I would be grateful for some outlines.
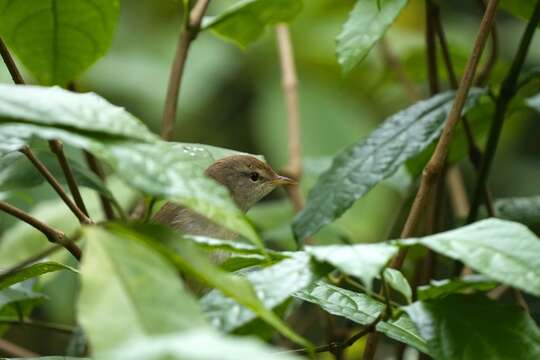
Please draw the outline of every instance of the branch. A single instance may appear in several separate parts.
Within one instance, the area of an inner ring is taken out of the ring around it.
[[[472,53],[468,61],[463,78],[458,89],[450,112],[441,136],[438,142],[435,150],[430,160],[424,169],[419,190],[418,190],[406,222],[401,234],[402,238],[410,237],[413,233],[417,226],[429,199],[429,195],[432,191],[443,171],[454,129],[461,117],[462,110],[473,82],[477,67],[493,22],[498,4],[498,0],[490,0],[481,22],[479,31],[477,35]],[[372,333],[367,340],[363,358],[365,360],[372,360],[375,353],[379,337]],[[407,253],[406,249],[402,249],[394,259],[392,263],[393,268],[400,269],[403,264]]]
[[[475,221],[477,219],[479,207],[484,197],[482,190],[488,180],[489,174],[498,144],[509,103],[513,98],[518,88],[517,89],[519,75],[526,58],[533,37],[537,26],[540,21],[540,0],[536,4],[534,10],[521,39],[518,50],[515,56],[510,69],[502,84],[501,90],[496,102],[494,117],[488,138],[485,153],[479,173],[468,219],[468,223]]]
[[[192,10],[184,9],[189,12],[188,21],[184,21],[179,39],[175,56],[171,70],[168,87],[162,124],[161,137],[166,140],[171,140],[174,134],[174,125],[177,113],[179,93],[185,66],[190,46],[192,42],[196,37],[200,29],[201,22],[210,0],[198,0]]]
[[[67,183],[71,193],[78,208],[89,218],[89,215],[83,199],[81,195],[74,175],[70,165],[63,151],[63,143],[58,140],[52,140],[48,142],[51,150],[56,156],[58,160],[63,172]]]
[[[478,86],[483,86],[487,81],[492,71],[497,59],[498,55],[498,33],[495,21],[492,26],[490,36],[491,34],[490,51],[489,56],[484,66],[478,73],[475,83]],[[481,6],[482,10],[485,10],[485,4],[484,0],[478,0],[479,5]]]
[[[15,84],[24,84],[24,80],[15,63],[7,47],[0,37],[0,54]]]
[[[368,334],[373,332],[380,321],[384,320],[384,312],[381,313],[373,322],[366,326],[356,334],[352,336],[348,339],[342,342],[333,342],[326,345],[320,346],[315,348],[314,351],[316,353],[328,352],[335,353],[353,345],[357,341],[361,338]],[[301,349],[297,349],[279,352],[276,354],[285,354],[289,353],[304,354],[309,354],[308,350],[304,348],[299,348]]]
[[[38,358],[40,355],[20,346],[8,341],[4,339],[0,339],[0,350],[1,350],[10,356],[14,356],[24,358]]]
[[[432,95],[437,94],[440,90],[439,83],[437,55],[436,42],[436,27],[434,14],[438,11],[437,6],[430,0],[426,0],[425,4],[426,6],[426,39],[427,61],[428,76],[430,93]]]
[[[58,181],[50,171],[46,167],[33,153],[29,147],[25,145],[20,151],[22,153],[27,157],[34,166],[42,175],[49,183],[64,202],[72,212],[78,219],[81,224],[92,224],[93,222],[82,210],[78,208],[76,204],[71,200]]]
[[[278,24],[276,28],[277,47],[280,59],[282,78],[282,86],[286,102],[288,126],[288,140],[289,160],[285,172],[295,180],[300,181],[302,171],[301,164],[301,141],[300,114],[298,92],[298,83],[295,65],[294,54],[289,31],[286,24]],[[289,186],[286,188],[295,210],[297,212],[301,210],[303,206],[303,201],[300,192],[300,188],[298,184]]]
[[[449,49],[441,19],[440,18],[440,13],[437,6],[435,13],[435,23],[437,28],[437,32],[450,84],[453,89],[458,89],[458,80],[453,66]],[[480,170],[483,155],[482,152],[476,143],[472,130],[468,120],[466,116],[463,115],[462,122],[468,146],[469,160],[477,172]],[[485,197],[485,202],[486,208],[490,217],[495,217],[495,211],[492,196],[486,183],[483,189]],[[493,27],[491,33],[493,35]],[[466,207],[469,207],[468,202]]]
[[[79,261],[81,257],[81,250],[73,241],[68,239],[63,232],[55,229],[33,217],[29,214],[15,207],[4,202],[0,201],[0,210],[1,210],[11,215],[28,224],[44,234],[50,242],[60,244],[70,252]]]
[[[98,160],[89,152],[85,151],[84,153],[86,161],[88,166],[91,170],[93,172],[104,182],[106,181],[106,177],[104,172]],[[111,220],[115,218],[114,210],[110,201],[108,198],[101,194],[99,196],[103,211],[105,215],[106,219]]]

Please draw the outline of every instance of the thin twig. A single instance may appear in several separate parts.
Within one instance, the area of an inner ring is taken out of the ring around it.
[[[42,175],[49,183],[67,206],[78,219],[81,224],[92,224],[93,222],[70,198],[64,190],[58,181],[54,176],[47,168],[34,154],[28,146],[23,146],[20,151],[22,153],[27,157],[34,166]]]
[[[406,94],[411,102],[419,101],[422,97],[420,92],[415,85],[407,75],[403,66],[393,52],[391,47],[389,45],[387,40],[383,37],[379,42],[379,47],[381,51],[383,57],[388,66],[396,75],[399,80],[403,86]]]
[[[286,24],[277,24],[276,29],[277,47],[281,64],[282,84],[286,104],[288,129],[288,150],[289,152],[288,163],[283,172],[299,182],[302,174],[301,153],[301,143],[300,112],[298,92],[298,83],[295,65],[294,54],[290,34]],[[296,212],[300,211],[303,206],[303,200],[300,193],[300,186],[296,184],[287,187],[287,191]]]
[[[38,358],[40,355],[23,347],[22,347],[4,339],[0,339],[0,350],[3,350],[2,351],[10,356],[14,356],[24,358]]]
[[[380,321],[384,320],[384,312],[381,313],[374,321],[352,336],[348,339],[342,342],[334,342],[324,345],[317,347],[314,350],[315,353],[329,352],[334,353],[342,350],[353,345],[357,341],[361,338],[368,334],[373,332]],[[288,354],[292,353],[299,354],[308,354],[308,350],[304,348],[297,349],[284,351],[282,351],[275,354]]]
[[[161,137],[166,140],[172,140],[174,133],[174,125],[177,113],[179,95],[185,66],[191,44],[196,37],[200,29],[200,25],[205,12],[209,4],[210,0],[198,0],[194,7],[190,12],[188,17],[189,21],[184,21],[181,31],[174,60],[172,66],[169,81],[162,124]],[[184,10],[189,12],[189,9]]]
[[[519,75],[526,58],[533,37],[537,26],[540,20],[540,1],[538,1],[531,16],[524,33],[521,39],[520,44],[509,71],[502,84],[499,96],[497,98],[494,116],[488,137],[486,148],[475,189],[468,219],[469,224],[477,219],[479,207],[482,202],[484,195],[482,189],[487,182],[502,130],[509,103],[513,98],[516,93]]]
[[[81,250],[73,241],[68,239],[63,232],[55,229],[35,218],[22,210],[4,202],[0,201],[0,210],[1,210],[11,215],[28,224],[44,234],[50,242],[60,244],[70,252],[79,261],[81,257]]]
[[[15,84],[20,84],[20,85],[24,84],[24,80],[15,63],[7,47],[0,37],[0,54]]]
[[[437,6],[434,12],[434,19],[445,65],[451,87],[454,89],[458,89],[458,81],[452,61],[444,29],[440,17],[440,13]],[[462,123],[468,146],[468,151],[469,159],[476,171],[479,171],[481,164],[483,155],[475,140],[471,126],[466,116],[463,116],[461,124]],[[486,208],[490,217],[495,217],[495,211],[492,196],[486,183],[483,190],[485,195],[485,202]],[[450,186],[454,186],[456,183],[450,183]]]
[[[89,152],[85,151],[84,153],[87,164],[91,171],[93,172],[104,182],[106,181],[106,177],[101,165],[94,155]],[[110,201],[108,198],[101,194],[99,196],[103,211],[106,219],[111,220],[115,218],[114,210]]]
[[[434,152],[423,172],[420,186],[415,198],[406,222],[401,234],[402,238],[410,237],[414,232],[419,222],[425,208],[429,200],[429,195],[443,171],[455,127],[461,117],[462,110],[473,82],[478,64],[489,34],[497,8],[498,0],[490,0],[482,20],[471,55],[468,61],[463,78],[458,89],[450,112],[441,136]],[[363,358],[365,360],[372,360],[375,353],[378,341],[378,337],[373,333],[368,336]],[[392,267],[400,269],[403,264],[407,253],[406,249],[402,249],[394,259],[392,263]]]
[[[89,218],[89,214],[82,197],[73,172],[69,163],[64,153],[63,148],[63,143],[58,140],[52,140],[48,142],[52,152],[55,154],[62,169],[67,183],[74,200],[79,209]]]
[[[25,320],[11,319],[0,319],[0,324],[5,324],[25,326],[35,327],[69,334],[73,333],[75,331],[75,327],[68,325],[52,323],[29,319]]]
[[[426,11],[426,33],[425,31],[426,37],[427,65],[430,94],[433,95],[439,93],[439,84],[438,67],[436,43],[436,28],[434,14],[437,9],[436,5],[430,0],[425,0]]]

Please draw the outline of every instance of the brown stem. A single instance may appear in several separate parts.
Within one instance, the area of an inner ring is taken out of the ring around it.
[[[189,22],[184,22],[178,42],[177,48],[171,70],[168,87],[162,124],[161,137],[166,140],[172,140],[174,133],[174,125],[177,113],[178,101],[182,79],[189,50],[191,43],[196,37],[200,29],[201,22],[210,0],[198,0],[192,10],[190,11]]]
[[[86,151],[84,153],[87,164],[90,169],[104,182],[106,181],[106,177],[101,165],[94,155]],[[108,198],[101,194],[99,196],[102,208],[105,215],[106,219],[111,220],[115,218],[114,210],[110,201]]]
[[[468,61],[463,78],[458,89],[450,112],[441,136],[434,152],[423,172],[420,186],[415,198],[406,222],[401,234],[402,238],[410,237],[414,232],[417,226],[429,199],[429,194],[437,183],[437,179],[441,176],[449,149],[450,144],[455,127],[461,117],[462,110],[473,82],[477,67],[488,37],[494,18],[499,0],[490,0],[487,7],[482,20],[479,31],[476,37],[472,53]],[[372,360],[375,353],[378,341],[378,337],[372,333],[367,340],[366,347],[363,358],[365,360]],[[392,267],[399,269],[403,264],[407,251],[403,248],[392,262]]]
[[[441,19],[440,18],[440,13],[437,6],[434,16],[438,36],[446,69],[451,87],[454,89],[458,89],[458,80],[453,66],[449,49]],[[463,116],[462,121],[468,146],[469,159],[476,171],[479,171],[481,164],[483,155],[475,140],[470,124],[466,116]],[[490,217],[495,217],[495,212],[492,196],[486,183],[483,190],[486,208]],[[454,182],[449,185],[454,187]],[[493,27],[491,33],[493,35]]]
[[[20,85],[24,84],[24,80],[15,63],[7,47],[0,37],[0,54],[12,78],[14,83]]]
[[[407,75],[405,71],[403,66],[393,52],[386,39],[383,37],[379,42],[379,46],[383,57],[388,66],[396,75],[403,86],[405,90],[406,94],[411,102],[419,101],[422,97],[420,92],[415,85]]]
[[[0,210],[1,210],[11,215],[28,224],[44,234],[50,242],[60,244],[70,252],[79,261],[81,257],[81,251],[75,243],[67,238],[63,232],[59,231],[40,221],[24,211],[4,202],[0,201]]]
[[[28,146],[24,146],[20,151],[22,153],[27,157],[34,166],[42,175],[49,183],[67,206],[78,219],[81,224],[93,224],[92,220],[86,216],[84,212],[80,209],[77,206],[69,197],[62,187],[58,181],[53,175],[46,167],[34,154]]]
[[[67,183],[75,202],[79,209],[89,218],[89,215],[83,199],[81,195],[74,175],[70,165],[64,153],[63,148],[63,143],[58,140],[52,140],[48,142],[51,150],[55,154],[62,169]]]
[[[301,142],[300,113],[298,93],[298,83],[295,65],[294,54],[289,31],[286,24],[278,24],[276,27],[277,46],[280,60],[282,77],[282,86],[286,102],[288,125],[288,140],[289,160],[285,172],[297,181],[300,181],[302,171],[301,164]],[[287,192],[290,197],[296,212],[300,211],[303,206],[303,200],[300,193],[299,185],[292,185],[287,187]]]
[[[0,350],[10,356],[14,356],[24,358],[38,358],[40,355],[25,348],[10,342],[4,339],[0,339]]]
[[[439,82],[437,58],[436,39],[436,28],[434,14],[437,10],[436,5],[430,0],[425,0],[426,11],[426,40],[427,62],[428,77],[430,93],[432,95],[439,93]]]
[[[475,83],[476,86],[483,86],[487,81],[496,63],[498,55],[498,33],[496,23],[494,22],[491,29],[490,38],[490,52],[487,60],[483,68],[479,70]],[[482,10],[485,10],[485,4],[484,0],[478,0],[479,5],[481,6]]]

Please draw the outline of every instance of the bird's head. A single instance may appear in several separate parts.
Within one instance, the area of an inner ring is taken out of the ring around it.
[[[214,179],[229,189],[230,193],[241,210],[246,211],[257,202],[269,193],[279,185],[295,184],[295,181],[286,177],[278,175],[270,166],[252,156],[246,155],[233,155],[219,160],[212,164],[205,172],[206,175]]]

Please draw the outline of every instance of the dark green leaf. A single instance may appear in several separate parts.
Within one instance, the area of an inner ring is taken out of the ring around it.
[[[47,261],[33,264],[18,270],[10,274],[2,275],[0,273],[0,290],[8,287],[12,285],[26,280],[46,273],[53,272],[61,270],[69,270],[77,273],[78,271],[71,267],[57,262]]]
[[[112,40],[113,34],[119,13],[119,0],[56,0],[52,1],[32,0],[18,1],[0,0],[0,35],[17,55],[24,65],[32,72],[39,82],[45,85],[65,85],[76,78],[99,58],[105,54]]]
[[[417,239],[403,240],[398,242],[406,245],[421,244],[448,257],[459,260],[475,270],[486,275],[495,280],[503,282],[540,297],[540,259],[537,255],[540,251],[540,241],[528,228],[521,224],[492,218],[480,221],[470,225],[453,230]]]
[[[534,6],[536,2],[532,0],[501,0],[500,7],[515,16],[523,19],[528,20],[531,16],[533,12]]]
[[[133,337],[156,335],[177,332],[195,328],[199,326],[206,326],[203,315],[195,301],[181,285],[176,270],[159,255],[143,244],[98,227],[84,228],[84,238],[87,243],[81,268],[81,277],[82,287],[78,303],[78,318],[89,339],[94,351],[101,352],[112,348]]]
[[[218,15],[213,17],[206,17],[203,22],[202,29],[211,29],[221,36],[236,43],[241,47],[245,47],[260,37],[267,25],[271,25],[283,22],[290,22],[298,15],[301,10],[303,5],[302,0],[240,0],[230,8]]]
[[[202,329],[184,333],[142,338],[130,341],[109,352],[98,354],[97,359],[102,360],[116,360],[120,359],[141,360],[208,360],[212,359],[231,360],[251,359],[256,360],[301,360],[294,355],[279,353],[279,349],[272,348],[259,341],[243,337],[223,336],[207,329]]]
[[[400,13],[407,3],[407,0],[358,0],[337,38],[337,52],[338,60],[344,72],[348,72],[351,70],[365,58],[371,49],[384,34]]]
[[[430,352],[437,360],[452,360],[456,359],[469,360],[485,359],[496,360],[507,360],[511,359],[532,360],[540,358],[540,331],[527,313],[518,307],[499,304],[482,296],[453,295],[433,301],[419,302],[410,305],[406,309],[422,335],[427,341]]]
[[[309,256],[301,252],[292,254],[290,259],[285,259],[274,265],[260,269],[246,271],[242,274],[252,285],[257,295],[266,308],[273,308],[281,304],[295,292],[306,287],[318,278],[311,267]],[[256,314],[237,303],[229,297],[225,297],[221,292],[214,290],[201,299],[201,304],[207,316],[212,324],[218,328],[227,332],[239,327],[256,318]]]
[[[490,279],[482,275],[470,275],[462,278],[439,280],[432,280],[429,285],[420,286],[417,291],[418,300],[424,300],[440,298],[450,295],[450,294],[460,292],[464,290],[473,289],[484,291],[489,290],[497,286],[497,282]]]
[[[148,225],[144,227],[139,227],[137,232],[116,224],[112,229],[123,236],[144,242],[170,260],[178,269],[191,275],[210,286],[220,290],[224,295],[233,299],[239,304],[249,309],[290,339],[306,347],[311,347],[310,343],[298,335],[270,310],[263,303],[257,296],[250,282],[242,277],[222,271],[200,252],[192,242],[181,237],[177,232],[165,227],[154,225]]]
[[[437,138],[442,130],[444,123],[451,108],[454,96],[450,91],[417,103],[405,110],[391,116],[366,139],[349,147],[335,157],[331,167],[319,178],[316,184],[309,193],[305,208],[296,217],[293,224],[293,229],[297,239],[302,240],[318,231],[323,226],[330,223],[340,216],[379,182],[395,173],[398,168],[411,157],[421,152]],[[468,111],[484,92],[475,88],[470,94],[464,112]]]
[[[10,286],[12,287],[0,290],[0,314],[4,317],[6,307],[12,305],[17,304],[28,305],[32,306],[37,304],[47,299],[47,298],[44,294],[38,293],[33,291],[30,286],[26,283],[22,284],[21,283]]]
[[[318,261],[328,263],[332,265],[344,273],[350,275],[360,277],[368,288],[371,288],[373,279],[379,277],[383,268],[393,256],[397,253],[398,249],[395,245],[379,244],[338,245],[320,246],[309,246],[304,250]]]
[[[412,290],[409,283],[402,273],[396,269],[390,268],[386,268],[383,273],[385,280],[390,287],[402,294],[409,303],[412,302]]]
[[[382,311],[384,311],[384,304],[364,294],[358,293],[330,285],[323,282],[317,282],[309,287],[294,294],[294,296],[299,298],[316,304],[331,314],[344,317],[362,325],[368,325],[375,321]],[[382,321],[377,324],[376,329],[391,338],[408,344],[427,354],[427,345],[418,332],[406,314],[402,314],[397,320]]]
[[[0,85],[0,122],[22,122],[57,127],[82,132],[107,135],[118,137],[146,141],[153,141],[158,138],[149,131],[142,122],[122,108],[111,104],[101,97],[93,93],[79,94],[56,87],[48,88],[49,87],[8,85]]]

